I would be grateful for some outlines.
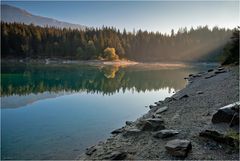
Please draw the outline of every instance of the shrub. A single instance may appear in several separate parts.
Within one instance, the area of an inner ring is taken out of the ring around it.
[[[119,57],[116,53],[115,48],[111,48],[107,47],[104,51],[104,58],[106,58],[108,60],[118,60],[119,58]]]

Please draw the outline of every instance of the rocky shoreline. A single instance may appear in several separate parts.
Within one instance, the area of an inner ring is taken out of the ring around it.
[[[205,72],[194,74],[190,74],[188,78],[188,84],[185,88],[163,101],[155,102],[155,105],[150,105],[150,111],[140,118],[133,122],[127,120],[125,126],[112,132],[112,136],[104,142],[99,142],[97,145],[87,148],[85,153],[80,155],[76,160],[171,160],[176,159],[199,160],[238,160],[239,158],[239,80],[239,66],[229,66],[227,67],[220,67],[216,69],[212,69]]]

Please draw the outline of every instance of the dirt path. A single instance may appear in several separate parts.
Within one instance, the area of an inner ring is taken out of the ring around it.
[[[145,115],[134,122],[128,122],[126,126],[119,130],[104,142],[100,142],[98,145],[94,146],[87,151],[88,154],[82,154],[76,159],[115,159],[128,159],[132,159],[136,160],[143,159],[167,160],[174,159],[179,159],[172,156],[166,152],[165,146],[168,141],[175,139],[186,139],[191,141],[192,149],[185,159],[192,160],[198,159],[199,160],[208,160],[212,159],[219,160],[237,160],[239,156],[238,152],[230,150],[232,149],[226,145],[221,144],[199,137],[199,132],[205,129],[214,129],[225,133],[231,130],[226,124],[212,124],[211,122],[212,116],[219,108],[234,102],[239,101],[239,74],[238,67],[225,67],[224,72],[215,74],[216,70],[198,74],[196,74],[189,79],[189,83],[186,88],[183,89],[170,98],[166,98],[165,101],[159,103],[159,105],[154,107]],[[143,120],[148,118],[152,118],[157,109],[166,105],[169,108],[164,112],[162,112],[159,116],[164,122],[165,129],[174,129],[179,131],[179,134],[171,137],[162,139],[153,137],[153,131],[145,131],[139,130],[137,125]]]

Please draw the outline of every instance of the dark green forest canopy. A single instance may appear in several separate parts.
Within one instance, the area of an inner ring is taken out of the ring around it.
[[[161,62],[198,61],[217,61],[221,54],[222,49],[231,37],[232,31],[227,29],[215,27],[211,30],[206,26],[188,30],[184,28],[179,29],[175,34],[173,30],[171,35],[144,31],[140,30],[134,33],[132,32],[120,31],[112,27],[93,28],[89,28],[85,30],[63,29],[48,27],[41,27],[32,25],[28,25],[16,23],[7,23],[1,22],[1,32],[2,58],[30,58],[34,59],[55,58],[59,58],[77,60],[81,60],[100,59],[104,54],[104,50],[108,47],[115,48],[116,52],[120,58],[124,58],[136,61],[157,61]]]
[[[224,48],[223,51],[222,59],[222,63],[223,65],[234,64],[239,64],[239,31],[240,27],[236,28],[235,28],[232,35],[231,40]]]

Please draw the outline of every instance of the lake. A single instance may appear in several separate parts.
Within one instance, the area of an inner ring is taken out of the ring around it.
[[[104,140],[109,137],[111,131],[124,125],[126,121],[133,121],[144,114],[149,110],[148,106],[159,100],[163,100],[183,88],[187,83],[184,79],[188,74],[200,72],[212,67],[208,65],[188,66],[178,68],[176,67],[164,67],[156,65],[146,65],[142,64],[138,65],[121,67],[122,66],[94,66],[71,64],[44,64],[2,63],[1,84],[1,153],[1,159],[8,159],[74,159],[88,147]]]

